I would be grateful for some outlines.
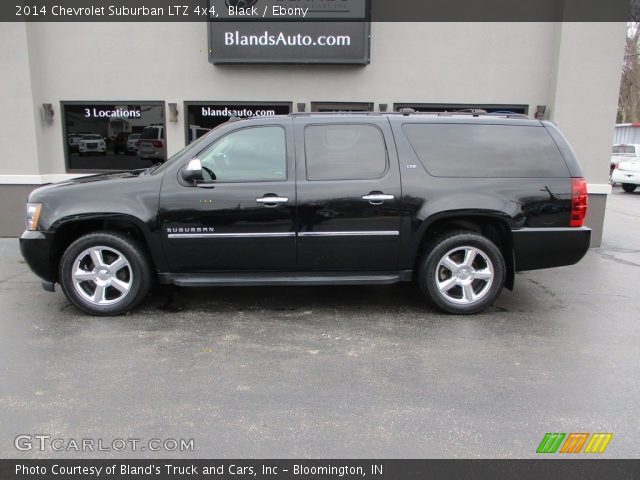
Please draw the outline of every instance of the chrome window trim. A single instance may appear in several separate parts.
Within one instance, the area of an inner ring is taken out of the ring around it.
[[[331,232],[302,232],[298,233],[298,236],[303,237],[311,237],[334,236],[399,236],[399,231],[333,231]]]
[[[253,238],[286,237],[331,237],[354,236],[399,236],[399,231],[333,231],[331,232],[300,232],[297,234],[293,232],[252,233],[174,233],[168,234],[168,239],[227,238]]]
[[[168,234],[168,239],[182,239],[205,238],[252,238],[275,237],[295,237],[295,232],[274,232],[272,233],[188,233]]]

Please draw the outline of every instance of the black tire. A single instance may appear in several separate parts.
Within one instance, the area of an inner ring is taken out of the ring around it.
[[[628,193],[631,193],[635,191],[637,187],[637,185],[633,184],[627,184],[623,183],[622,186],[623,190]]]
[[[134,308],[144,299],[150,289],[152,276],[150,264],[143,248],[136,240],[122,234],[113,232],[98,232],[85,235],[73,242],[63,254],[59,269],[59,278],[62,289],[67,298],[80,310],[91,315],[104,316],[118,315]],[[89,249],[100,250],[100,258],[104,261],[97,266]],[[110,267],[115,265],[120,256],[124,258],[125,264],[116,271],[111,272]],[[76,274],[79,269],[82,273],[96,278],[73,282],[81,278]],[[88,298],[92,295],[97,298],[99,287],[98,283],[105,282],[100,288],[100,300],[96,302]],[[123,292],[123,286],[128,286],[127,292]]]
[[[428,244],[422,257],[419,270],[419,285],[424,296],[435,306],[443,311],[454,314],[473,314],[483,311],[493,303],[500,294],[505,283],[506,271],[505,261],[499,248],[485,236],[469,231],[454,231],[439,237]],[[441,263],[446,257],[458,268],[458,275]],[[468,267],[462,261],[467,252],[474,252],[474,259]],[[440,278],[440,285],[444,288],[451,284],[448,290],[442,291],[436,278]],[[485,277],[491,276],[491,280],[476,278],[475,275]],[[476,294],[480,296],[476,299],[467,299],[467,296],[472,297]]]

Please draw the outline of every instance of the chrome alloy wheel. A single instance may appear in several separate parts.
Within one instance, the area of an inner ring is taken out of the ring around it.
[[[122,253],[110,247],[96,246],[85,250],[76,257],[73,263],[71,275],[75,289],[82,298],[93,305],[113,305],[124,299],[132,287],[133,275],[130,263]]]
[[[468,305],[478,302],[487,295],[494,280],[494,268],[492,262],[484,252],[477,248],[469,246],[461,246],[447,252],[438,263],[435,274],[436,285],[439,291],[446,300],[459,305]]]

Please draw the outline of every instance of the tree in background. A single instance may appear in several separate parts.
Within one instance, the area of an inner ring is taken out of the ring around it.
[[[627,34],[622,74],[618,108],[617,123],[627,123],[640,121],[640,24],[634,22],[629,24]]]

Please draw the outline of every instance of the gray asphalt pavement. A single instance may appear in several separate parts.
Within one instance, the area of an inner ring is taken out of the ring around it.
[[[414,286],[368,287],[231,288],[157,291],[137,312],[118,318],[92,318],[75,311],[60,292],[46,293],[21,260],[16,239],[0,240],[0,458],[53,458],[74,457],[329,458],[536,457],[535,449],[546,432],[610,432],[614,434],[604,457],[638,457],[640,386],[640,323],[638,293],[640,286],[640,193],[626,195],[617,187],[609,199],[604,243],[574,267],[518,274],[515,292],[505,291],[493,309],[474,317],[452,317],[427,308]],[[68,441],[72,439],[101,439],[110,447],[113,439],[195,439],[193,452],[107,451],[95,452],[16,450],[13,439],[20,434],[45,434]]]

